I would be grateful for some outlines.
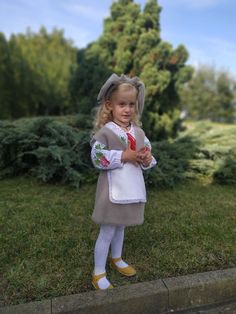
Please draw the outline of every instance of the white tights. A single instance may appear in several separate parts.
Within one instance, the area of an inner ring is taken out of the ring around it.
[[[105,225],[101,225],[99,234],[96,242],[94,256],[95,266],[94,270],[94,274],[97,275],[105,272],[108,253],[110,245],[111,245],[111,250],[112,258],[116,258],[121,257],[123,245],[124,235],[124,230],[125,226],[121,225],[115,226],[117,225],[113,225],[103,224]],[[128,266],[124,261],[120,261],[117,265],[120,267],[124,267]]]

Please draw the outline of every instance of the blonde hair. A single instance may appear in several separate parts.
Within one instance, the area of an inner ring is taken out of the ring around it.
[[[138,89],[133,85],[129,83],[123,82],[120,83],[115,85],[114,85],[107,91],[106,95],[103,100],[100,104],[96,109],[96,114],[93,125],[93,133],[95,133],[107,123],[113,120],[112,110],[108,109],[106,105],[107,101],[111,101],[114,94],[114,93],[119,91],[124,88],[125,90],[129,90],[134,89],[137,93],[137,97],[138,95]],[[136,104],[135,109],[136,107],[135,113],[130,121],[139,126],[141,125],[140,119],[138,113],[137,105],[137,101],[136,100]]]

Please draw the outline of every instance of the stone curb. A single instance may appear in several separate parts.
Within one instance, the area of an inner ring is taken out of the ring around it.
[[[48,300],[4,307],[0,308],[0,314],[75,314],[79,313],[88,314],[94,314],[107,313],[118,314],[127,313],[131,314],[136,313],[151,314],[172,313],[189,309],[198,308],[215,304],[229,302],[236,299],[236,268],[214,271],[158,280],[119,287],[111,290],[103,291],[93,291],[74,295],[59,297]]]

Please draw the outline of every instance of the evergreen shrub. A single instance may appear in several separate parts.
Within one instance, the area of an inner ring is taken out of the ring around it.
[[[0,121],[0,177],[23,175],[31,175],[45,182],[59,182],[78,187],[83,183],[95,182],[98,172],[94,168],[90,160],[90,137],[92,121],[87,115],[83,115],[47,118],[20,119],[13,122],[5,121]],[[217,126],[208,122],[203,123],[195,123],[179,134],[178,138],[152,142],[153,153],[159,164],[153,169],[144,172],[145,179],[148,187],[172,188],[179,182],[189,179],[195,179],[201,177],[207,177],[220,184],[236,184],[236,126]]]
[[[0,159],[1,177],[18,175],[23,174],[27,174],[32,175],[45,182],[57,182],[68,183],[74,186],[78,187],[81,183],[93,181],[94,177],[90,160],[90,144],[89,146],[90,135],[88,130],[79,130],[66,124],[56,121],[51,118],[39,118],[25,124],[18,124],[3,122],[0,125]]]

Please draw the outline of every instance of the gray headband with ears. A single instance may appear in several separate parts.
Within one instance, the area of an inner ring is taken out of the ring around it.
[[[134,86],[138,91],[138,96],[137,100],[138,100],[137,108],[139,116],[141,117],[143,110],[144,106],[145,92],[145,87],[144,83],[140,81],[138,77],[129,78],[129,77],[123,74],[120,77],[114,73],[113,73],[104,84],[101,89],[97,98],[98,104],[107,99],[107,96],[112,87],[115,87],[123,83],[128,83]]]

